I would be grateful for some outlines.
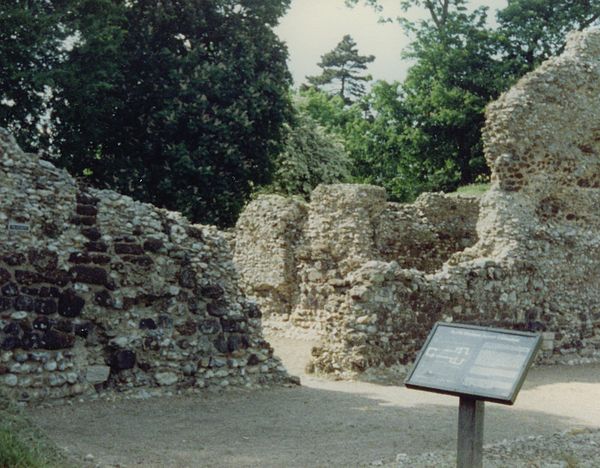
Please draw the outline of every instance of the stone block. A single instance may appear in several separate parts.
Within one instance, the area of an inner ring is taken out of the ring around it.
[[[115,243],[114,248],[116,254],[121,255],[125,254],[126,255],[140,255],[144,254],[144,249],[140,245],[128,243]]]
[[[2,285],[11,279],[11,275],[9,271],[5,269],[0,267],[0,285]]]
[[[87,382],[93,385],[99,384],[103,383],[108,380],[110,373],[111,369],[109,366],[101,365],[91,365],[86,368],[85,378]]]
[[[62,292],[59,297],[58,302],[58,313],[63,316],[68,317],[76,317],[80,315],[83,309],[85,304],[85,300],[81,297],[76,294],[74,290],[69,289]]]
[[[100,267],[82,265],[78,265],[73,267],[69,271],[73,282],[77,282],[98,285],[106,285],[108,281],[108,276],[106,270]]]

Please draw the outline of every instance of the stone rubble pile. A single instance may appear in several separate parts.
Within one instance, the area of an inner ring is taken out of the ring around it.
[[[124,392],[152,388],[169,392],[210,387],[243,386],[287,382],[289,378],[270,346],[262,337],[260,309],[240,293],[229,244],[216,228],[191,224],[179,214],[156,208],[110,191],[89,189],[80,185],[68,174],[34,155],[23,153],[7,131],[0,129],[0,382],[14,398],[23,401],[34,401],[107,391]]]
[[[308,206],[278,198],[277,205],[260,198],[249,207],[251,217],[261,216],[261,227],[247,232],[248,216],[242,215],[237,227],[236,263],[246,265],[241,269],[242,283],[248,294],[264,305],[265,314],[290,327],[315,328],[321,333],[323,345],[313,350],[313,369],[343,375],[412,362],[434,323],[441,320],[542,332],[544,341],[541,359],[547,362],[587,362],[600,359],[600,141],[600,30],[571,34],[563,54],[544,63],[488,107],[484,135],[486,159],[492,171],[492,187],[481,201],[478,216],[476,202],[427,194],[414,205],[389,206],[382,189],[366,186],[323,186],[316,189]],[[279,294],[268,284],[255,288],[252,266],[260,256]],[[240,249],[255,232],[263,242],[257,250]],[[296,214],[288,217],[281,216],[279,207]],[[279,239],[292,228],[288,243]],[[277,255],[270,255],[272,243],[278,245]],[[279,264],[286,257],[285,275]]]

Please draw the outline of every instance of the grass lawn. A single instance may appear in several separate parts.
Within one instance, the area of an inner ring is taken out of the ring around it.
[[[10,401],[8,397],[0,392],[0,468],[65,468],[74,466],[52,441],[25,416],[20,408]]]
[[[454,192],[448,194],[448,195],[455,196],[461,195],[470,196],[475,196],[479,197],[489,190],[491,184],[487,183],[480,183],[478,184],[471,184],[464,186],[460,187]]]

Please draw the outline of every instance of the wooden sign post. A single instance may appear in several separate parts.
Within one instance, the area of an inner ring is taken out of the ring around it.
[[[435,324],[417,358],[413,367],[404,384],[409,388],[460,396],[459,409],[457,468],[478,468],[482,466],[482,457],[484,414],[484,402],[489,401],[509,405],[513,404],[541,344],[541,335],[517,331],[439,322]]]
[[[457,467],[462,468],[481,467],[483,458],[482,455],[484,422],[484,401],[474,398],[464,397],[460,397],[459,404],[458,433],[457,460]]]

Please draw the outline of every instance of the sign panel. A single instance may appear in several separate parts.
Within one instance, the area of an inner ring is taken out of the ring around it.
[[[9,232],[21,233],[22,232],[27,232],[31,229],[30,228],[29,224],[19,223],[13,222],[9,222],[8,227]]]
[[[541,335],[516,331],[440,322],[436,324],[430,334],[405,382],[406,387],[460,396],[466,396],[506,404],[513,404],[526,376],[527,372],[541,345]]]

